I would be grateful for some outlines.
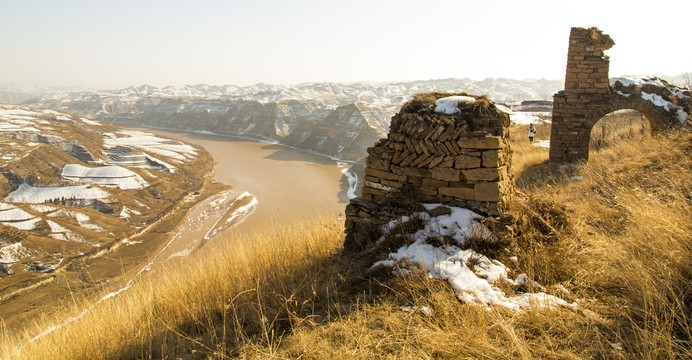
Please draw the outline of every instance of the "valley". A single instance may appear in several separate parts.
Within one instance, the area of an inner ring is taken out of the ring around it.
[[[25,225],[20,221],[4,222],[3,229],[25,240],[3,245],[3,253],[15,248],[27,250],[13,252],[18,256],[3,258],[3,266],[9,270],[2,279],[2,318],[8,329],[21,328],[29,321],[45,316],[75,295],[88,298],[91,294],[106,293],[96,304],[128,289],[133,281],[166,261],[184,258],[203,247],[221,245],[238,236],[256,231],[260,226],[286,223],[318,214],[336,219],[340,216],[349,193],[355,190],[344,174],[349,164],[280,145],[214,135],[136,128],[121,131],[110,124],[107,129],[115,134],[126,134],[118,143],[116,135],[102,135],[104,143],[105,166],[95,168],[67,163],[62,167],[62,180],[48,171],[36,171],[32,181],[29,174],[19,176],[15,192],[9,188],[2,214],[24,211],[11,202],[30,202],[41,203],[54,199],[54,192],[72,188],[57,185],[65,181],[90,182],[106,187],[111,186],[123,190],[123,195],[149,187],[154,172],[164,168],[182,179],[166,188],[157,183],[157,188],[185,196],[173,202],[176,206],[165,208],[152,208],[137,196],[133,199],[104,203],[123,207],[96,217],[84,209],[75,211],[74,207],[93,206],[86,200],[71,199],[92,191],[99,195],[108,191],[94,186],[73,187],[77,192],[59,193],[57,203],[29,205],[27,210],[38,213],[26,223],[39,225],[45,221],[50,232]],[[172,144],[193,144],[202,157],[188,167],[174,166],[175,160],[182,161]],[[164,140],[171,145],[158,149],[149,144],[144,153],[134,150],[145,139],[176,139],[184,141]],[[108,230],[111,226],[120,226],[121,232],[111,232],[112,240],[92,234]],[[29,142],[28,152],[15,154],[20,158],[30,157],[36,148],[48,146]],[[64,220],[47,220],[58,215],[76,217],[77,227]],[[96,126],[104,126],[98,122],[66,115],[59,115]],[[187,191],[180,184],[192,184],[189,179],[206,179]],[[100,238],[91,252],[85,252],[83,244]],[[136,220],[131,231],[123,229],[121,223]],[[52,243],[60,244],[60,252],[45,249]],[[52,179],[52,187],[46,186],[41,180]],[[8,179],[18,178],[14,173],[5,172]],[[152,167],[139,175],[142,166]],[[215,169],[208,167],[211,160],[216,162]],[[97,154],[98,150],[95,144],[90,154]],[[57,161],[50,168],[59,169]],[[100,156],[92,155],[92,162]],[[141,220],[153,216],[151,221]],[[126,166],[107,165],[114,163]]]
[[[23,103],[37,108],[53,109],[126,127],[145,127],[198,132],[268,141],[342,160],[356,161],[364,156],[368,147],[387,133],[391,117],[398,111],[399,107],[415,93],[431,91],[452,92],[463,91],[488,95],[492,100],[514,104],[517,110],[526,111],[520,100],[548,100],[563,84],[559,80],[520,80],[499,78],[482,80],[450,79],[373,83],[305,83],[292,86],[263,84],[242,87],[230,85],[216,86],[202,84],[178,87],[157,87],[144,85],[115,90],[60,92],[27,100]],[[544,112],[551,110],[551,102],[544,101],[536,110]]]

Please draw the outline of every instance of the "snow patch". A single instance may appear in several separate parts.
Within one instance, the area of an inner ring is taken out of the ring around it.
[[[14,222],[3,222],[3,224],[14,227],[20,230],[30,231],[35,229],[36,228],[36,224],[42,220],[39,218],[34,218],[29,220]]]
[[[411,236],[413,243],[407,246],[403,246],[393,253],[389,254],[388,259],[375,263],[373,267],[379,266],[398,267],[394,272],[403,275],[409,274],[412,269],[407,269],[408,264],[413,264],[425,270],[431,278],[447,280],[461,301],[471,304],[498,305],[513,310],[517,310],[535,307],[550,308],[561,306],[576,308],[577,304],[570,304],[560,298],[540,292],[523,294],[509,297],[495,284],[501,280],[513,286],[524,284],[529,280],[524,273],[514,280],[509,278],[506,266],[497,260],[492,260],[470,249],[460,248],[472,237],[483,237],[492,242],[494,236],[489,229],[475,220],[483,218],[470,210],[451,206],[452,214],[433,217],[424,212],[414,214],[424,222],[424,228]],[[437,247],[425,242],[430,237],[438,238],[443,237],[453,238],[458,244]],[[384,232],[388,233],[399,223],[407,221],[409,216],[383,225]],[[426,209],[430,210],[440,206],[440,204],[425,204]]]
[[[25,183],[20,185],[18,189],[10,193],[5,197],[5,201],[20,203],[28,203],[39,204],[54,200],[67,199],[89,200],[94,199],[106,199],[111,195],[102,189],[92,187],[89,185],[63,186],[43,187],[35,187]]]
[[[50,236],[58,240],[78,242],[83,242],[84,240],[79,236],[70,230],[51,220],[46,220],[46,222],[50,228],[51,232]]]
[[[475,100],[475,98],[468,96],[452,96],[438,99],[435,104],[436,106],[434,111],[437,113],[448,114],[455,114],[460,112],[458,105],[460,103],[473,103]]]
[[[524,125],[528,125],[534,123],[546,123],[550,122],[545,118],[552,116],[550,112],[528,112],[514,111],[507,107],[499,104],[495,104],[496,108],[501,111],[509,115],[510,119],[513,124]]]
[[[100,122],[96,121],[86,118],[81,118],[81,121],[89,125],[96,126],[102,126],[102,124]]]
[[[5,225],[14,227],[20,230],[27,230],[27,231],[35,229],[36,225],[41,219],[35,217],[31,214],[11,204],[0,203],[0,223]]]
[[[345,168],[341,170],[342,174],[343,174],[347,177],[349,185],[349,189],[347,191],[347,196],[349,199],[353,199],[357,197],[356,193],[355,193],[357,186],[358,181],[358,177],[356,175],[351,169],[350,166],[349,168]]]
[[[550,140],[537,140],[532,143],[533,146],[541,147],[542,148],[549,149],[550,147]]]
[[[118,146],[125,146],[135,148],[148,153],[167,157],[178,163],[183,163],[195,158],[198,154],[196,149],[191,146],[175,140],[158,137],[153,134],[139,131],[126,131],[124,130],[117,133],[104,133],[104,145],[108,148],[112,148]]]
[[[0,211],[0,222],[21,221],[28,220],[34,218],[34,216],[19,208],[16,207]]]
[[[75,182],[86,182],[109,187],[116,187],[124,190],[131,189],[140,189],[149,185],[142,177],[130,170],[119,166],[109,166],[93,168],[86,167],[78,164],[68,164],[63,167],[61,176],[65,179]]]
[[[0,264],[10,264],[15,263],[26,257],[30,255],[30,251],[23,246],[20,241],[13,244],[2,247],[0,247]]]

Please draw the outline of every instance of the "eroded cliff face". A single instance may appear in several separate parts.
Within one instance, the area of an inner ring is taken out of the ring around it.
[[[339,106],[323,100],[290,99],[263,103],[255,100],[241,99],[236,100],[224,99],[213,100],[203,99],[168,98],[143,97],[138,99],[110,98],[76,100],[70,103],[67,109],[77,115],[90,117],[124,126],[142,126],[158,128],[208,132],[221,135],[236,136],[273,141],[290,146],[344,160],[357,160],[365,155],[367,147],[386,133],[393,110],[352,103]]]
[[[440,80],[374,84],[370,83],[309,83],[289,87],[261,84],[246,87],[202,85],[158,88],[145,85],[120,90],[56,94],[41,99],[31,104],[38,107],[63,110],[79,116],[90,117],[124,126],[138,126],[203,132],[273,141],[307,151],[345,160],[357,160],[366,156],[366,148],[386,134],[392,117],[412,94],[430,91],[454,91],[473,90],[478,93],[486,93],[496,100],[505,101],[527,98],[542,99],[553,95],[552,87],[561,87],[561,82],[488,79],[479,82],[466,79],[444,79]]]
[[[387,111],[356,104],[342,105],[333,110],[321,111],[314,114],[312,121],[304,121],[297,125],[290,134],[281,141],[287,145],[302,149],[309,149],[314,152],[338,158],[353,160],[363,157],[367,148],[373,143],[373,139],[378,139],[386,134],[389,124],[387,119],[392,117]]]

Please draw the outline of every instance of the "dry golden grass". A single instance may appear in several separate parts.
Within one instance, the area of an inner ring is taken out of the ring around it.
[[[198,350],[206,354],[225,353],[225,346],[256,336],[270,341],[276,328],[290,326],[294,317],[300,320],[311,312],[311,301],[297,303],[295,299],[305,299],[320,295],[313,291],[315,279],[330,268],[328,262],[341,244],[342,223],[322,221],[314,221],[303,224],[295,224],[289,229],[267,225],[262,234],[232,241],[222,249],[206,249],[193,258],[170,266],[162,272],[136,283],[125,292],[93,308],[84,316],[32,342],[31,338],[53,324],[60,324],[88,306],[88,302],[76,303],[73,309],[67,309],[60,318],[46,319],[23,334],[11,334],[3,331],[1,336],[0,357],[6,359],[94,359],[161,357]]]
[[[547,163],[548,159],[548,150],[544,148],[538,147],[533,143],[529,142],[528,137],[528,125],[519,125],[510,127],[510,138],[511,148],[513,152],[512,165],[515,176],[520,186],[524,183],[531,180],[531,175],[522,179],[524,172],[530,169],[543,171],[543,168],[536,168],[535,165]],[[550,139],[550,124],[535,124],[537,132],[534,141],[536,142]],[[539,174],[538,178],[544,178],[546,174]]]
[[[592,130],[590,140],[590,151],[597,151],[619,143],[623,139],[629,139],[647,137],[652,132],[648,121],[643,114],[632,110],[623,112],[616,112],[608,114],[598,121]]]
[[[447,284],[422,275],[397,279],[359,272],[358,267],[366,264],[361,257],[340,258],[336,255],[343,239],[340,224],[320,222],[301,224],[281,231],[271,228],[251,239],[235,240],[221,252],[206,252],[135,285],[130,290],[90,311],[87,316],[26,346],[14,356],[9,355],[32,335],[2,334],[1,358],[79,359],[148,358],[216,359],[233,358],[378,359],[465,358],[481,359],[688,358],[692,356],[692,188],[692,133],[683,132],[626,141],[593,153],[588,163],[562,170],[545,162],[545,150],[525,144],[524,129],[514,131],[515,166],[521,190],[510,210],[515,219],[504,240],[509,244],[500,257],[518,256],[518,267],[506,261],[514,275],[524,272],[545,286],[547,292],[579,304],[578,311],[567,308],[515,312],[460,303]],[[402,310],[402,306],[430,307],[432,315]]]

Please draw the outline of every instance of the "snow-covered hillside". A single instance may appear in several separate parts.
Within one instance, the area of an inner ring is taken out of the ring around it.
[[[52,271],[64,260],[95,252],[118,241],[159,218],[188,194],[198,190],[213,166],[212,158],[203,150],[176,140],[161,138],[149,133],[122,130],[114,125],[49,109],[39,110],[22,106],[0,105],[0,288],[19,280]],[[26,273],[20,276],[9,276],[18,273]]]
[[[487,79],[480,81],[465,79],[443,79],[408,82],[370,83],[306,83],[293,86],[259,84],[245,87],[200,85],[176,87],[133,86],[122,90],[59,93],[44,97],[32,104],[38,107],[63,110],[80,116],[86,116],[126,126],[147,126],[161,128],[208,132],[223,135],[237,136],[271,141],[344,160],[357,160],[366,154],[365,149],[387,133],[390,119],[413,94],[432,91],[486,94],[495,102],[509,102],[527,99],[547,100],[564,85],[562,81],[544,80]]]

